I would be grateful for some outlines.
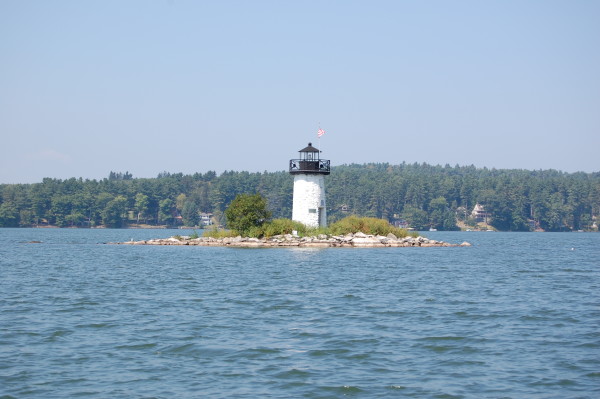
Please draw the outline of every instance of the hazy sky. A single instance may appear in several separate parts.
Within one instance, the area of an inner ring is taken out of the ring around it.
[[[183,1],[179,0],[133,1],[0,0],[0,183],[36,183],[44,178],[104,178],[112,171],[130,172],[135,177],[154,177],[161,171],[190,173],[227,170],[270,171],[287,170],[289,160],[311,140],[333,164],[376,162],[474,165],[480,167],[600,171],[600,0],[444,1],[311,1],[255,0]],[[317,130],[320,125],[327,132],[318,143]]]

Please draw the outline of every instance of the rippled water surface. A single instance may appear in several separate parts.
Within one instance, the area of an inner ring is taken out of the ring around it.
[[[98,230],[0,229],[0,398],[243,398],[269,397],[274,398],[403,397],[436,398],[600,398],[600,235],[591,233],[427,233],[428,237],[456,243],[470,241],[472,248],[275,249],[239,249],[204,247],[116,246],[105,242],[165,237],[176,232],[161,230]]]

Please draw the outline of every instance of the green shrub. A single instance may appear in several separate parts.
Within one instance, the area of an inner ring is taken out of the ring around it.
[[[241,194],[236,196],[234,200],[229,205],[225,212],[227,223],[227,227],[236,230],[245,236],[250,236],[250,230],[255,231],[257,227],[261,226],[270,219],[271,213],[267,208],[267,201],[261,194]]]
[[[234,230],[228,230],[216,228],[212,228],[204,231],[203,236],[204,237],[218,238],[236,237],[241,234]]]
[[[288,219],[280,218],[282,219],[275,219],[262,225],[261,228],[261,236],[268,237],[279,235],[290,234],[294,231],[297,231],[298,235],[302,236],[306,233],[307,229],[305,225],[299,222]]]
[[[352,215],[333,223],[329,228],[332,235],[343,235],[351,233],[362,232],[366,234],[379,235],[385,236],[390,233],[394,234],[396,237],[401,238],[408,236],[409,234],[406,230],[394,227],[387,220],[369,217],[360,217]]]
[[[304,236],[308,230],[306,226],[299,222],[288,219],[280,218],[282,219],[276,219],[266,222],[259,226],[254,226],[250,228],[245,232],[245,236],[250,237],[261,238],[265,237],[267,238],[279,235],[290,234],[295,230],[299,236]]]
[[[199,235],[197,231],[195,229],[192,234],[188,237],[191,239],[195,239],[199,238]]]

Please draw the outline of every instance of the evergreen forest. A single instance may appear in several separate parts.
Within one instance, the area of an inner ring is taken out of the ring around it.
[[[326,177],[327,207],[329,223],[350,215],[382,218],[396,224],[417,229],[456,230],[469,227],[477,228],[482,224],[471,215],[477,203],[485,208],[485,224],[499,231],[569,231],[576,230],[597,231],[596,218],[600,212],[600,173],[569,173],[553,170],[516,170],[477,168],[473,166],[436,166],[425,164],[400,164],[375,163],[333,166],[330,175]],[[290,218],[292,211],[293,176],[284,171],[258,173],[227,171],[219,175],[212,170],[205,173],[186,174],[162,172],[155,178],[135,178],[129,173],[112,172],[103,180],[46,178],[39,184],[0,184],[0,227],[26,227],[45,226],[74,227],[197,226],[201,225],[201,215],[210,215],[215,224],[225,224],[224,212],[237,195],[258,193],[265,197],[274,218]]]

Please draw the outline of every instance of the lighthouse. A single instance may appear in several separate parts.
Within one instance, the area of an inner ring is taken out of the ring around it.
[[[320,158],[320,151],[309,143],[308,146],[299,151],[299,159],[290,159],[289,172],[294,176],[292,220],[300,222],[310,227],[326,227],[327,223],[325,192],[324,176],[330,174],[330,160],[325,160]]]

